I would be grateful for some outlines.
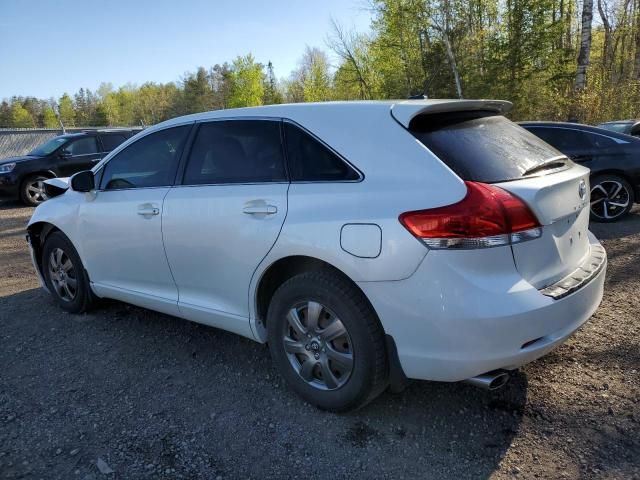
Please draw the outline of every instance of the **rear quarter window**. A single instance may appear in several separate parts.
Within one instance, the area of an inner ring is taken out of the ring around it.
[[[564,155],[560,152],[523,128],[500,115],[474,112],[453,112],[449,114],[429,115],[422,115],[413,119],[408,130],[424,145],[458,175],[463,180],[493,183],[519,179],[529,172],[555,159],[564,162]]]

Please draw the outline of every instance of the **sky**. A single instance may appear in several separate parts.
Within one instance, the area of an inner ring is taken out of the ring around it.
[[[115,88],[130,83],[141,85],[145,81],[163,82],[178,81],[187,72],[193,72],[200,66],[209,67],[251,52],[259,63],[272,61],[277,78],[288,77],[307,46],[329,50],[326,44],[331,16],[344,26],[365,32],[369,29],[370,17],[362,0],[134,0],[0,0],[0,99],[18,95],[43,98],[58,97],[65,92],[73,94],[81,87],[96,90],[101,82],[111,82]]]

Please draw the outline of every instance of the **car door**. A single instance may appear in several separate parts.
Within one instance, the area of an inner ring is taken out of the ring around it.
[[[97,190],[94,195],[87,195],[79,210],[79,216],[83,261],[98,295],[114,298],[168,313],[177,315],[177,289],[167,262],[162,239],[162,213],[165,196],[174,182],[179,160],[191,126],[190,124],[152,132],[128,146],[108,161],[96,174]]]
[[[101,158],[97,141],[96,136],[90,135],[73,139],[64,146],[61,152],[61,158],[58,170],[62,176],[70,176],[80,171],[91,169]]]
[[[249,322],[248,295],[250,282],[254,271],[276,241],[286,215],[288,182],[285,173],[280,120],[247,120],[237,119],[201,123],[195,135],[180,183],[170,190],[166,197],[162,217],[164,242],[168,260],[179,291],[179,307],[184,317],[251,337]]]

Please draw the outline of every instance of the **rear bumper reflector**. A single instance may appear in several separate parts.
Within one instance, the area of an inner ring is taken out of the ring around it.
[[[583,264],[571,273],[559,281],[540,290],[539,291],[544,295],[555,299],[559,299],[571,294],[584,286],[597,276],[604,267],[606,263],[606,253],[604,249],[601,245],[592,245],[590,255]]]

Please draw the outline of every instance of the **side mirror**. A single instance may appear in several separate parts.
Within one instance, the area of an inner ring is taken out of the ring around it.
[[[71,186],[72,190],[80,192],[88,192],[95,189],[95,181],[93,172],[89,170],[83,171],[77,173],[71,177]]]
[[[68,150],[64,149],[60,152],[59,156],[62,158],[68,158],[72,156],[71,152]]]

